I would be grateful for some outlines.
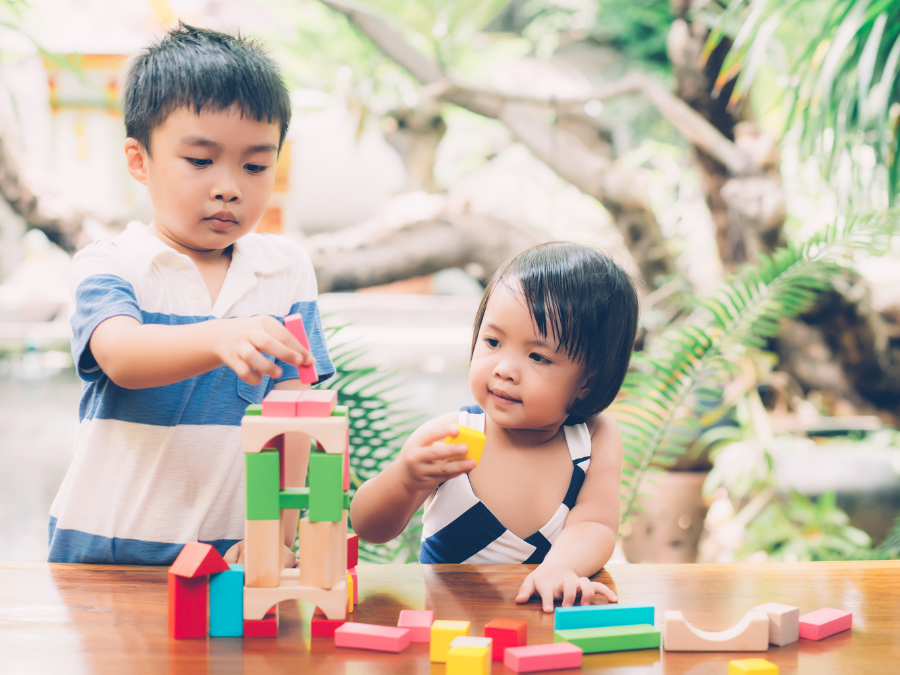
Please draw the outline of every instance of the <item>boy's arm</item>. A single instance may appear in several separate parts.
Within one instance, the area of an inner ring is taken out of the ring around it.
[[[590,423],[591,439],[591,459],[586,476],[575,505],[568,515],[563,529],[557,537],[541,565],[527,576],[516,598],[516,602],[526,602],[535,592],[542,597],[544,612],[552,612],[554,598],[563,600],[563,606],[572,606],[579,591],[582,596],[582,604],[591,604],[595,592],[600,592],[613,602],[617,601],[616,594],[602,584],[587,579],[599,571],[612,555],[617,538],[620,510],[619,500],[622,453],[621,434],[615,421],[609,415],[600,415]]]

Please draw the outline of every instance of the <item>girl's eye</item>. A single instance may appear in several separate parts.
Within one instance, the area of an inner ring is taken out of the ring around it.
[[[186,158],[189,163],[197,167],[204,167],[212,164],[212,160],[207,159]]]
[[[484,340],[490,347],[494,348],[499,347],[500,344],[498,340],[493,338],[485,338]]]
[[[262,165],[250,164],[246,164],[244,168],[251,174],[256,174],[261,173],[265,171],[267,167]]]
[[[540,364],[548,363],[546,364],[552,363],[548,359],[537,353],[531,353],[528,358],[532,359],[535,363],[542,363]]]

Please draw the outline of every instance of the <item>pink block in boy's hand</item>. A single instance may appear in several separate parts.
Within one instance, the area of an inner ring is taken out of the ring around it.
[[[362,649],[399,653],[408,647],[410,643],[410,630],[378,625],[355,623],[346,623],[334,631],[335,646]]]
[[[292,334],[306,349],[310,349],[308,340],[300,313],[285,317],[284,325]],[[299,378],[302,383],[313,384],[318,381],[318,377],[314,363],[308,366],[298,366]]]
[[[822,608],[799,617],[799,637],[804,639],[819,640],[851,628],[852,622],[852,613],[846,611],[829,608]]]
[[[433,622],[433,611],[429,610],[401,610],[398,622],[398,627],[409,629],[411,642],[422,643],[430,643],[430,638],[431,626]]]
[[[583,653],[582,649],[568,642],[545,644],[507,648],[504,657],[504,665],[515,673],[523,673],[581,667]]]

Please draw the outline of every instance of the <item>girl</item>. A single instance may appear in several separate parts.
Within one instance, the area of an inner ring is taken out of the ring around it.
[[[614,420],[601,412],[614,400],[627,370],[637,327],[638,303],[634,286],[625,272],[600,252],[579,244],[553,243],[532,248],[507,261],[489,281],[475,319],[469,378],[475,404],[426,423],[410,436],[393,464],[360,488],[350,506],[354,531],[364,540],[382,544],[400,533],[424,502],[421,563],[541,563],[523,581],[515,602],[527,602],[535,593],[541,596],[544,612],[553,612],[554,598],[571,607],[580,593],[582,605],[591,604],[596,592],[616,603],[616,595],[604,585],[588,580],[607,563],[616,542],[619,519],[619,487],[622,450],[621,436]],[[483,431],[487,438],[480,461],[451,459],[466,452],[466,446],[444,443],[445,437],[458,434],[457,424]]]

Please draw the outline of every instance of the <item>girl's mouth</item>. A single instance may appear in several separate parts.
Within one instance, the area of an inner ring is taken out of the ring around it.
[[[513,398],[501,390],[494,390],[488,389],[489,393],[491,393],[493,400],[500,405],[511,405],[521,403],[521,401]]]

